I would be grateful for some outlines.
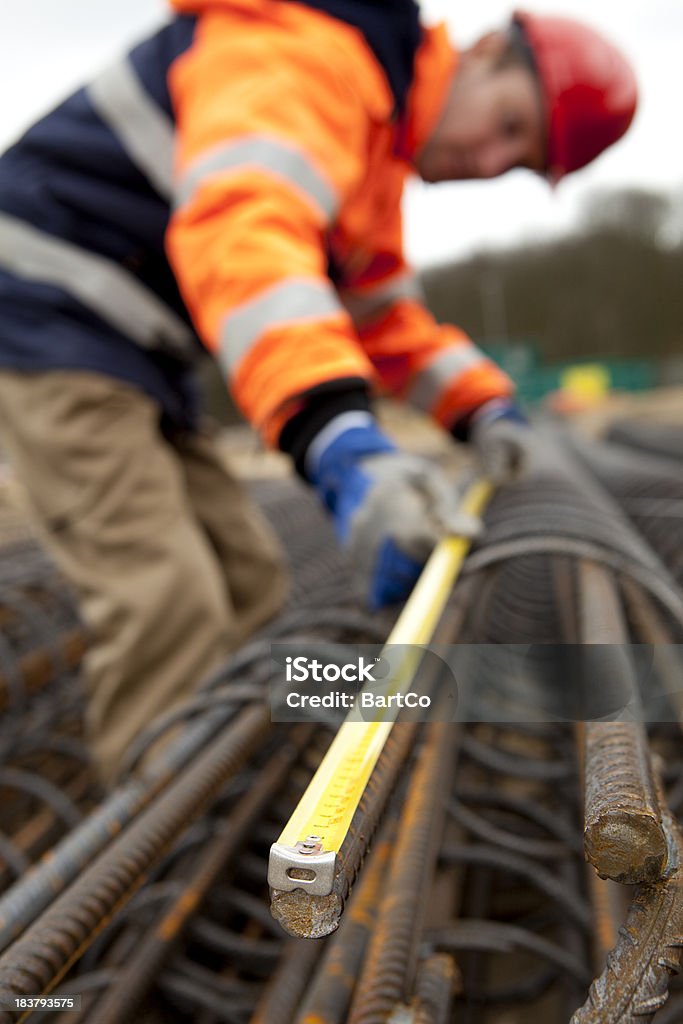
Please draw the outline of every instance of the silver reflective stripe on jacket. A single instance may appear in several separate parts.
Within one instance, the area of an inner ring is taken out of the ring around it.
[[[444,390],[451,385],[454,379],[471,367],[485,362],[486,358],[480,350],[470,343],[463,343],[443,350],[413,377],[407,397],[411,404],[426,412],[431,412]]]
[[[116,136],[132,161],[162,196],[167,199],[171,197],[174,139],[174,129],[173,122],[151,97],[140,81],[129,59],[124,58],[105,70],[86,87],[86,91],[97,113]]]
[[[335,187],[310,160],[304,152],[293,145],[272,137],[252,135],[222,144],[204,153],[188,167],[175,188],[174,203],[176,208],[186,205],[205,182],[230,172],[239,172],[246,168],[254,168],[284,179],[307,197],[329,223],[333,219],[339,204],[339,198]]]
[[[276,326],[286,326],[320,320],[345,313],[332,286],[323,281],[292,278],[284,281],[266,290],[229,313],[222,322],[219,344],[219,359],[226,371],[231,373],[242,358],[267,330]]]
[[[415,274],[408,271],[379,284],[361,289],[341,289],[340,294],[341,300],[358,327],[365,326],[389,310],[393,304],[404,299],[424,303],[425,297],[419,281]]]
[[[193,333],[181,319],[149,290],[120,266],[103,257],[80,248],[67,241],[52,236],[19,219],[0,212],[0,267],[20,277],[59,287],[70,293],[84,305],[116,329],[147,349],[164,349],[183,358],[191,357],[196,351]]]

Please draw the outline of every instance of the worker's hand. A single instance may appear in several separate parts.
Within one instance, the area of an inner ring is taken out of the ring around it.
[[[484,473],[493,483],[500,485],[515,482],[529,473],[536,459],[538,444],[535,432],[517,406],[506,400],[494,400],[483,405],[473,417],[470,429],[470,441],[474,445]]]
[[[322,499],[332,513],[338,538],[349,551],[366,579],[368,604],[374,609],[406,599],[434,547],[446,535],[477,536],[481,529],[480,520],[458,511],[455,489],[436,466],[426,459],[400,451],[382,432],[369,414],[352,414],[366,419],[338,433],[318,454],[309,475]]]

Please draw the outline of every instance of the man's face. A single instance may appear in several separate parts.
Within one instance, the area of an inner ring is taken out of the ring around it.
[[[425,181],[432,182],[496,177],[515,167],[526,167],[542,172],[545,162],[544,120],[538,86],[532,70],[520,64],[497,65],[497,61],[505,45],[503,33],[492,33],[463,54],[439,122],[415,160],[416,170]]]

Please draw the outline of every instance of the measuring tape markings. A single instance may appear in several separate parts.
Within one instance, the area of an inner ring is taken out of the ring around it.
[[[283,889],[304,888],[312,894],[323,895],[331,891],[336,855],[341,847],[366,786],[393,726],[398,709],[384,709],[392,714],[391,720],[364,721],[357,705],[348,714],[277,842],[271,847],[268,880],[272,888]],[[432,637],[471,543],[467,538],[449,537],[440,542],[434,550],[387,640],[385,649],[392,645],[418,645],[427,643]],[[492,495],[492,486],[486,480],[477,480],[468,490],[459,509],[471,515],[480,515]],[[414,678],[414,672],[405,671],[405,660],[399,678],[401,684]],[[424,652],[414,650],[414,661],[421,661]],[[394,686],[394,692],[404,692],[405,686]]]

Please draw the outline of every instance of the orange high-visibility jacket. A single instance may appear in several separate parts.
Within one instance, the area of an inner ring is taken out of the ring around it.
[[[512,382],[456,327],[438,325],[423,305],[417,280],[402,253],[401,197],[412,155],[421,148],[440,115],[456,57],[443,28],[426,30],[419,50],[404,117],[395,120],[393,95],[381,66],[359,30],[305,4],[268,0],[172,0],[176,10],[200,16],[193,43],[171,66],[169,83],[176,116],[177,141],[174,174],[174,206],[167,233],[167,252],[182,294],[203,341],[227,371],[237,404],[271,444],[276,444],[283,425],[301,406],[302,396],[338,379],[363,381],[408,400],[448,427],[487,399],[512,393]]]

